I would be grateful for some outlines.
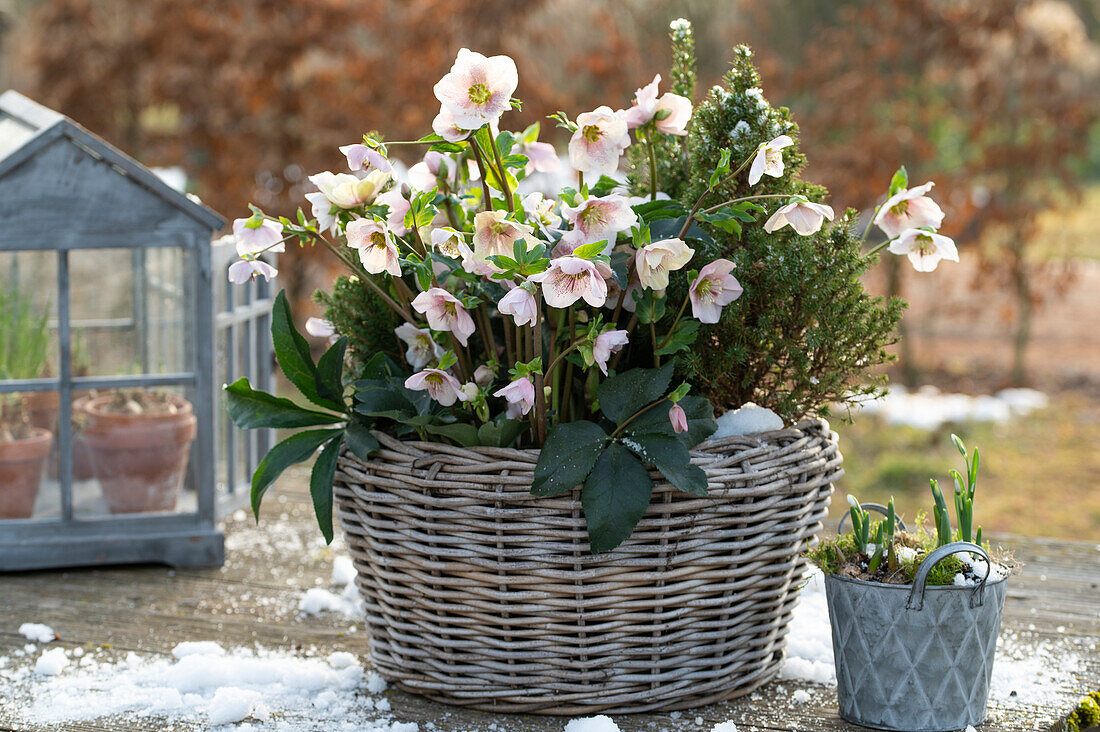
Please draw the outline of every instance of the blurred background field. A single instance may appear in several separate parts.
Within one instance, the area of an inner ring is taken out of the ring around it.
[[[0,89],[12,87],[80,122],[147,164],[174,168],[188,190],[231,219],[253,201],[271,213],[293,214],[314,171],[343,169],[338,147],[375,128],[401,139],[421,135],[437,109],[430,90],[462,46],[515,57],[525,107],[509,121],[517,127],[543,119],[543,137],[563,147],[564,139],[544,117],[560,109],[573,115],[601,104],[627,107],[632,92],[668,66],[667,23],[682,15],[697,27],[701,93],[722,76],[737,42],[753,45],[769,100],[792,108],[810,161],[806,176],[829,187],[833,208],[872,209],[899,163],[907,164],[912,182],[937,181],[933,194],[947,212],[945,232],[957,241],[962,261],[923,276],[890,256],[867,277],[870,289],[910,300],[891,381],[914,390],[929,384],[948,394],[991,395],[1010,385],[1034,388],[1049,398],[1045,407],[993,421],[951,421],[930,429],[889,422],[882,414],[856,414],[850,426],[834,415],[848,471],[838,490],[883,503],[893,494],[907,519],[931,504],[927,478],[945,479],[958,458],[947,437],[955,430],[984,455],[978,514],[987,531],[1100,541],[1100,81],[1100,0],[687,0],[482,0],[189,0],[0,0]],[[288,253],[279,276],[305,317],[311,292],[334,274],[309,251]]]

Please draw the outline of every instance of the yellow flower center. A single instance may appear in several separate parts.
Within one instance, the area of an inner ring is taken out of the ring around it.
[[[597,142],[603,133],[597,125],[586,125],[582,130],[582,135],[589,144]]]
[[[899,216],[903,216],[907,213],[909,206],[909,200],[903,200],[894,206],[890,209],[892,213]]]
[[[585,229],[590,229],[599,227],[607,223],[607,219],[606,212],[599,206],[589,206],[582,212],[581,219]]]
[[[915,242],[916,248],[920,255],[925,256],[932,254],[937,250],[932,239],[926,235],[917,236]]]
[[[480,105],[485,103],[491,98],[491,93],[485,84],[479,82],[469,87],[468,92],[469,99],[475,104]]]
[[[369,240],[372,247],[377,248],[386,248],[386,240],[384,234],[376,231],[370,234]]]
[[[698,284],[696,288],[696,293],[702,300],[709,301],[715,300],[720,293],[720,289],[712,279],[708,278],[703,278]]]

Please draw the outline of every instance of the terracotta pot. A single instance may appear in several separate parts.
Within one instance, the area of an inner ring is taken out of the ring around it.
[[[46,429],[34,428],[32,435],[27,438],[5,442],[0,441],[0,519],[27,518],[32,515],[35,501],[41,482],[46,459],[49,454],[53,435]]]
[[[56,435],[58,425],[60,397],[58,391],[45,391],[43,392],[33,392],[25,393],[24,398],[29,419],[33,427],[45,429]]]
[[[87,419],[83,440],[89,452],[94,474],[100,483],[104,497],[111,513],[128,513],[175,510],[186,470],[191,443],[196,435],[196,419],[192,413],[191,404],[182,398],[171,397],[179,411],[175,414],[118,414],[103,410],[113,397],[109,395],[92,399],[84,407]]]

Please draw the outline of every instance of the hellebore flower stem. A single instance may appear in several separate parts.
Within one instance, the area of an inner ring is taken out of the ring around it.
[[[685,296],[684,300],[667,334],[658,346],[655,347],[655,351],[666,346],[672,336],[676,326],[680,320],[690,300],[690,289],[689,294]]]
[[[359,279],[370,287],[399,315],[407,322],[417,326],[416,321],[407,310],[398,303],[373,281],[373,276],[366,272],[361,263],[357,262],[351,256],[346,256],[319,233],[313,232],[314,238],[321,242],[327,249],[359,275]],[[401,282],[400,278],[392,278],[396,281]]]
[[[883,203],[876,207],[870,217],[867,225],[860,239],[861,244],[866,242],[867,239],[877,217],[883,205],[885,205],[885,200]],[[879,250],[890,242],[885,242],[870,251],[867,256],[869,256]]]
[[[540,448],[545,441],[546,437],[546,405],[543,374],[541,371],[534,374],[535,396],[535,407],[533,411],[536,415],[536,426],[537,443]],[[538,314],[535,319],[532,336],[534,340],[534,358],[542,359],[542,331],[543,311],[540,292],[535,294]]]
[[[689,213],[682,228],[676,238],[682,239],[687,233],[694,219],[695,214],[698,213],[705,199],[709,195],[716,189],[721,187],[736,178],[752,161],[756,154],[755,150],[752,155],[747,158],[728,176],[720,181],[714,186],[710,186],[702,193]]]
[[[632,415],[625,421],[617,427],[615,431],[610,436],[611,440],[619,435],[633,420],[657,406],[669,400],[668,396],[665,396],[651,403]]]
[[[483,332],[483,338],[487,353],[487,361],[493,361],[497,355],[497,347],[493,331],[486,304],[483,302],[478,306],[477,311],[478,318]]]
[[[875,246],[867,252],[865,256],[869,257],[877,253],[890,244],[892,240],[887,240],[882,242]],[[866,234],[863,236],[866,237]]]
[[[632,335],[638,322],[638,317],[636,312],[632,316],[625,329],[628,335]],[[618,351],[613,355],[611,360],[608,365],[608,369],[614,369],[619,361],[619,360],[626,349],[625,348]]]
[[[479,171],[484,199],[483,203],[486,211],[492,211],[492,202],[491,193],[488,185],[485,165],[478,145],[474,136],[471,136],[469,141],[474,158]]]
[[[790,194],[785,193],[781,194],[760,194],[736,198],[728,200],[707,208],[701,212],[707,214],[712,213],[726,206],[741,202],[759,199],[774,198],[789,198]]]
[[[651,201],[655,201],[658,188],[658,177],[656,161],[655,149],[652,137],[652,134],[647,135],[646,144],[648,151],[650,174]]]
[[[496,173],[504,195],[507,209],[510,213],[514,211],[514,205],[512,193],[508,184],[506,170],[497,145],[495,141],[490,138],[490,143],[497,169]]]

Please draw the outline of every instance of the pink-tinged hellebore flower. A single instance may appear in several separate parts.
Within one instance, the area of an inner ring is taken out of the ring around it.
[[[277,275],[277,270],[269,264],[261,260],[251,259],[236,261],[228,268],[228,278],[231,283],[238,284],[242,284],[247,282],[259,275],[268,280]]]
[[[425,315],[430,327],[436,331],[450,331],[462,346],[466,346],[468,337],[475,331],[475,326],[471,317],[459,300],[442,288],[433,287],[415,297],[412,302],[414,310]]]
[[[607,296],[607,286],[605,280],[593,262],[570,255],[552,259],[549,268],[543,272],[529,277],[529,281],[541,283],[545,301],[549,306],[557,308],[566,308],[582,297],[592,307],[601,307]]]
[[[592,355],[594,362],[605,376],[608,374],[607,365],[611,355],[620,350],[629,342],[628,331],[624,330],[609,330],[598,335],[593,344]]]
[[[462,255],[460,245],[464,244],[464,235],[456,229],[449,227],[440,227],[432,230],[430,236],[430,242],[437,252],[451,258],[456,259]]]
[[[522,206],[527,215],[528,220],[536,222],[546,229],[554,229],[560,225],[561,217],[554,210],[556,199],[547,197],[543,193],[535,191],[525,196],[522,200]]]
[[[529,240],[533,232],[533,227],[508,219],[506,211],[495,210],[479,212],[474,218],[473,252],[475,260],[492,268],[494,272],[499,270],[488,260],[489,256],[496,255],[513,256],[513,243],[520,239],[527,239],[530,247],[535,243]]]
[[[501,314],[513,316],[516,326],[533,325],[538,315],[538,310],[535,298],[532,293],[522,286],[517,286],[505,294],[496,305],[498,310]]]
[[[489,57],[462,47],[449,73],[434,85],[434,93],[444,109],[449,112],[455,124],[465,129],[475,129],[498,119],[503,112],[509,109],[512,97],[518,85],[518,73],[515,63],[510,57],[501,55]]]
[[[529,377],[522,377],[512,381],[506,386],[495,392],[493,396],[504,397],[508,403],[506,417],[513,418],[529,413],[535,403],[535,390],[534,385]]]
[[[682,433],[687,432],[689,428],[686,413],[678,403],[674,403],[669,411],[669,418],[675,433]]]
[[[827,205],[815,203],[803,200],[791,200],[793,201],[777,209],[764,225],[765,231],[771,233],[787,225],[791,226],[799,235],[807,236],[820,230],[825,219],[832,221],[834,217],[833,209]]]
[[[693,257],[694,251],[678,238],[673,238],[651,243],[637,250],[635,261],[639,282],[645,289],[662,290],[667,288],[669,280],[669,273],[681,269]]]
[[[347,223],[346,230],[348,246],[357,249],[364,268],[369,274],[378,274],[384,271],[395,277],[401,275],[398,249],[382,222],[371,219],[357,219]]]
[[[561,161],[554,146],[549,143],[535,141],[521,144],[520,153],[528,157],[528,161],[524,171],[529,175],[534,172],[552,173],[560,169]]]
[[[349,209],[372,203],[390,178],[389,172],[373,170],[363,178],[347,173],[334,174],[327,171],[310,176],[309,181],[314,184],[331,204],[343,209]]]
[[[593,111],[580,114],[576,121],[578,126],[569,143],[569,157],[571,166],[581,173],[597,178],[602,175],[613,175],[618,168],[620,157],[630,143],[629,135],[626,122],[607,106],[602,106]]]
[[[907,255],[915,270],[919,272],[930,272],[936,269],[941,259],[955,262],[959,261],[956,245],[950,238],[924,229],[911,228],[904,231],[889,244],[889,251],[894,254]]]
[[[445,371],[429,368],[412,375],[405,382],[405,387],[411,390],[428,392],[431,398],[443,406],[451,406],[457,401],[467,401],[466,395],[463,391],[460,383],[456,378]]]
[[[404,224],[405,216],[410,207],[410,201],[403,196],[398,188],[394,188],[377,197],[377,203],[386,205],[389,211],[386,222],[387,226],[395,236],[403,236],[410,231]]]
[[[424,191],[432,190],[438,187],[441,175],[450,185],[453,181],[455,169],[454,162],[438,152],[429,150],[421,161],[415,164],[408,170],[408,177],[409,183],[413,188]]]
[[[784,170],[784,164],[781,150],[794,144],[793,139],[786,135],[781,135],[772,140],[759,146],[750,168],[748,179],[749,185],[754,185],[766,174],[773,177],[782,177]]]
[[[317,221],[319,230],[335,233],[337,228],[337,218],[333,211],[334,206],[322,192],[312,192],[303,195],[312,206],[312,215]]]
[[[907,229],[918,229],[928,227],[938,230],[944,218],[944,212],[927,194],[934,185],[931,181],[920,186],[908,189],[902,189],[889,198],[882,206],[873,221],[888,237],[893,238],[898,236]]]
[[[277,222],[265,219],[258,228],[250,228],[246,225],[249,219],[245,218],[238,218],[233,221],[233,234],[237,253],[242,256],[259,254],[266,251],[279,252],[285,252],[285,245],[282,241],[283,235],[282,226]]]
[[[692,110],[691,103],[687,98],[670,92],[665,94],[658,99],[657,94],[661,75],[656,75],[651,83],[636,91],[635,105],[621,114],[631,130],[652,121],[663,110],[668,110],[668,114],[655,122],[657,131],[664,134],[679,135],[686,135],[686,126],[690,119]]]
[[[392,165],[382,153],[364,144],[353,144],[339,147],[340,151],[347,159],[350,170],[357,171],[370,167],[388,173],[392,172]]]
[[[460,127],[456,124],[453,116],[449,110],[445,107],[441,107],[441,110],[433,120],[432,125],[433,132],[442,137],[445,141],[455,143],[462,141],[468,138],[472,130]]]
[[[626,198],[619,195],[610,195],[600,198],[589,197],[576,206],[562,206],[562,217],[574,226],[572,231],[568,232],[568,245],[574,249],[583,244],[606,240],[603,253],[608,253],[614,245],[618,232],[627,231],[638,223],[637,216],[630,206]]]
[[[737,266],[727,259],[718,259],[702,267],[697,278],[690,286],[689,293],[693,317],[703,323],[712,324],[718,322],[722,308],[740,297],[743,291],[738,281],[729,273]]]
[[[305,324],[305,329],[307,333],[315,337],[326,338],[331,338],[336,335],[333,325],[328,321],[320,318],[310,317]]]
[[[495,372],[488,365],[482,364],[477,367],[474,372],[474,381],[476,385],[484,388],[490,385],[495,377]]]
[[[513,287],[497,302],[497,309],[503,315],[511,315],[516,326],[533,325],[538,318],[538,308],[536,300],[530,288],[534,288],[535,284],[526,284]]]
[[[438,363],[445,351],[436,343],[432,337],[430,330],[417,327],[410,323],[405,323],[395,329],[395,335],[407,345],[405,357],[409,364],[416,369],[420,369],[431,363]]]

